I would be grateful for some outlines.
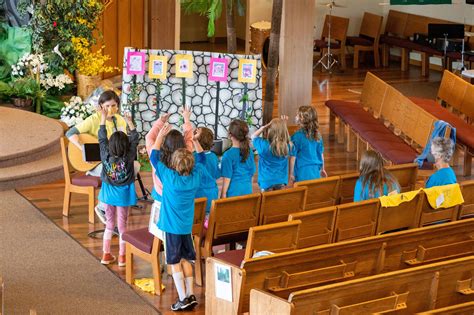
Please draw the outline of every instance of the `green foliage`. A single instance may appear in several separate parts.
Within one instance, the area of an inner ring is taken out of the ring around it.
[[[53,74],[63,73],[64,69],[68,70],[72,73],[75,69],[75,52],[71,41],[72,37],[81,37],[87,39],[88,42],[93,44],[96,42],[93,33],[97,26],[97,22],[103,10],[103,5],[101,0],[84,0],[80,1],[72,0],[45,0],[43,1],[35,1],[33,7],[33,15],[30,21],[30,26],[32,30],[32,40],[34,49],[38,52],[42,52]],[[53,51],[56,46],[61,55]]]
[[[44,98],[45,94],[41,89],[40,85],[37,81],[32,78],[21,78],[9,83],[1,82],[0,80],[0,94],[4,94],[5,96],[29,99],[40,99]]]
[[[207,36],[210,37],[214,36],[215,32],[215,20],[219,18],[222,14],[223,2],[225,0],[181,0],[181,5],[184,10],[185,14],[197,13],[203,16],[207,16],[208,20],[208,32]],[[237,5],[237,11],[240,17],[241,16],[245,15],[245,8],[243,4],[242,0],[227,0],[225,5],[230,5],[231,9],[235,1]]]

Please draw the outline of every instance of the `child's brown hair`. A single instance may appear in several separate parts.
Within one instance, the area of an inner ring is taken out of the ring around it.
[[[290,136],[286,124],[286,122],[279,118],[274,118],[266,131],[265,138],[269,141],[272,153],[277,156],[282,157],[287,156],[289,153]]]
[[[249,129],[247,123],[241,120],[234,120],[230,123],[229,128],[229,134],[231,135],[240,142],[240,150],[241,162],[245,162],[248,157],[250,153],[250,142],[248,137]]]
[[[214,135],[211,129],[210,129],[206,127],[199,127],[200,131],[199,139],[198,140],[201,146],[204,151],[208,151],[212,148],[214,141]]]
[[[171,160],[171,168],[177,171],[179,175],[183,176],[187,176],[190,175],[194,167],[195,162],[193,154],[184,148],[180,148],[175,151],[172,155]]]
[[[360,164],[360,177],[362,181],[361,183],[363,188],[365,188],[367,184],[369,191],[369,197],[373,198],[377,192],[381,195],[383,195],[384,185],[387,185],[388,191],[390,192],[397,189],[398,181],[391,175],[389,171],[385,169],[383,164],[383,160],[380,154],[374,151],[370,150],[363,153]]]
[[[300,127],[305,133],[307,138],[318,141],[320,139],[319,126],[318,118],[316,110],[311,106],[302,106],[298,108],[297,116]]]
[[[173,153],[178,149],[186,147],[184,138],[180,131],[173,129],[166,135],[160,150],[161,152],[160,156],[160,160],[163,164],[169,168],[173,168],[171,161]]]

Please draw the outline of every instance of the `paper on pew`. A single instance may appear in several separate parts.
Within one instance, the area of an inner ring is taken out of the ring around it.
[[[462,76],[468,77],[470,78],[474,78],[474,70],[465,70],[463,71],[462,72]]]

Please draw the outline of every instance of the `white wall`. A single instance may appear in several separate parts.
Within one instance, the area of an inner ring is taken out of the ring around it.
[[[272,10],[273,1],[271,0],[248,0],[249,10],[249,25],[250,25],[255,22],[262,21],[262,20],[271,22]]]

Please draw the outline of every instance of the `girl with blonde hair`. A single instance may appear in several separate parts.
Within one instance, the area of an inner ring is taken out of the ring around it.
[[[397,180],[383,165],[383,160],[380,154],[374,151],[370,150],[363,153],[360,163],[360,176],[356,183],[354,191],[354,201],[361,201],[400,192],[400,187]]]
[[[320,133],[317,112],[312,106],[300,106],[296,116],[296,121],[299,126],[299,128],[291,138],[291,140],[295,148],[295,158],[290,159],[290,176],[291,180],[296,182],[321,178],[321,176],[327,177],[327,174],[324,168],[324,147],[322,138]]]
[[[288,163],[290,155],[293,155],[293,146],[291,143],[289,134],[286,123],[288,116],[283,116],[280,118],[276,118],[266,125],[257,130],[252,136],[253,144],[259,155],[258,168],[258,183],[262,191],[269,191],[283,189],[288,183]],[[259,136],[263,133],[263,137]]]

